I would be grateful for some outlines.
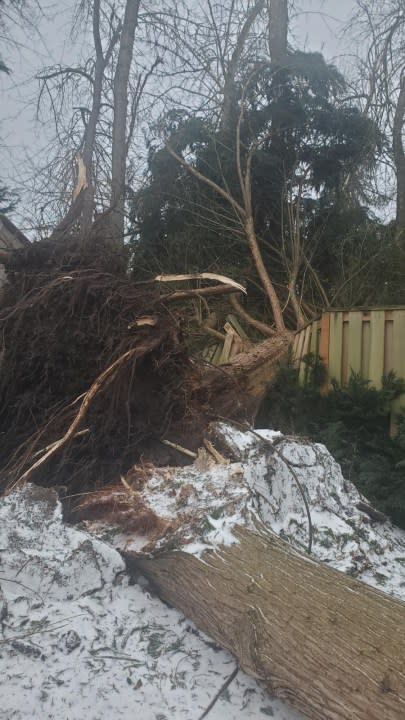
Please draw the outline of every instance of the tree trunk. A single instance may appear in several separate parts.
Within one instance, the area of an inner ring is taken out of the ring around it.
[[[283,335],[286,331],[281,305],[274,286],[271,280],[268,272],[265,266],[261,252],[258,244],[254,226],[254,222],[252,216],[247,216],[245,223],[245,231],[249,247],[259,276],[271,305],[272,310],[277,331]]]
[[[124,235],[124,221],[125,183],[127,148],[126,137],[128,97],[128,82],[130,69],[132,61],[135,32],[138,22],[139,0],[127,0],[116,70],[114,81],[114,113],[112,139],[112,177],[111,200],[110,229],[111,234],[110,241],[116,247],[122,246]]]
[[[269,28],[269,50],[273,71],[273,91],[276,107],[282,104],[286,91],[286,86],[288,79],[288,72],[286,68],[286,62],[288,55],[288,29],[289,25],[288,4],[287,0],[268,0]],[[300,250],[300,243],[296,246],[297,233],[299,233],[300,219],[298,215],[296,219],[297,226],[293,227],[291,222],[289,230],[292,251],[291,266],[286,258],[285,267],[288,277],[289,300],[295,315],[298,329],[305,321],[297,293],[297,280],[302,262]],[[277,110],[273,113],[272,122],[272,148],[276,157],[281,158],[289,157],[286,146],[284,122],[285,118],[283,111]],[[283,234],[284,230],[282,218],[285,211],[289,214],[292,210],[286,189],[286,181],[292,178],[283,177],[286,168],[280,169],[278,179],[279,188],[278,195],[281,201],[279,218],[274,217],[275,232],[280,234],[280,242],[284,244]]]
[[[288,283],[289,297],[296,319],[296,329],[298,330],[305,324],[306,320],[302,310],[301,304],[298,297],[297,292],[297,287],[298,273],[300,265],[299,261],[297,262],[293,258],[293,265]]]
[[[394,118],[393,135],[393,151],[396,170],[397,186],[397,196],[396,229],[397,241],[405,248],[405,152],[403,142],[403,137],[405,117],[405,71],[401,78],[401,84]]]
[[[348,576],[301,555],[288,544],[261,527],[255,532],[244,529],[237,530],[239,543],[229,547],[220,547],[216,553],[206,552],[201,559],[180,551],[163,553],[153,558],[128,558],[129,566],[133,565],[151,581],[163,599],[181,610],[205,632],[236,656],[243,670],[264,682],[272,694],[286,700],[313,720],[404,720],[405,709],[405,604],[379,592]]]
[[[93,7],[93,38],[95,46],[96,55],[94,69],[94,81],[92,97],[92,106],[85,132],[83,151],[82,155],[87,174],[87,180],[89,184],[85,195],[82,213],[81,226],[82,237],[85,238],[88,234],[93,221],[94,207],[94,181],[92,165],[96,135],[96,130],[99,118],[101,103],[103,80],[105,66],[100,37],[100,0],[95,0]]]
[[[287,0],[268,0],[269,12],[269,50],[272,63],[282,66],[287,55],[287,48],[288,26],[289,21],[288,12],[288,4]]]
[[[237,116],[238,108],[238,95],[236,87],[236,76],[239,68],[241,57],[247,41],[249,33],[258,16],[265,6],[265,0],[258,0],[248,12],[237,39],[236,44],[229,62],[224,69],[223,99],[220,124],[222,130],[230,132],[233,127],[233,113]]]
[[[253,421],[257,414],[258,410],[266,392],[274,380],[278,372],[280,362],[286,357],[291,340],[290,336],[278,334],[233,357],[228,363],[224,363],[219,367],[207,367],[202,377],[198,394],[201,407],[209,406],[209,419],[221,418]]]
[[[221,366],[222,370],[228,371],[241,388],[244,385],[246,393],[252,398],[258,401],[262,400],[265,392],[273,380],[278,370],[279,363],[284,359],[287,354],[291,339],[289,334],[275,336],[255,345],[247,351],[234,356],[228,363]]]

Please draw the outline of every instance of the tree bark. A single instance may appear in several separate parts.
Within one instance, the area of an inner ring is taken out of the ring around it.
[[[112,137],[112,175],[110,224],[111,230],[111,243],[118,247],[123,245],[124,231],[124,216],[126,161],[127,154],[126,131],[127,127],[128,85],[129,74],[132,61],[135,32],[137,25],[140,0],[127,0],[116,70],[114,81],[114,113]]]
[[[93,37],[96,53],[94,69],[94,80],[92,98],[92,106],[85,132],[85,134],[82,157],[86,168],[87,178],[89,185],[87,189],[82,211],[81,228],[82,238],[86,237],[92,224],[94,211],[94,181],[92,165],[96,135],[96,130],[99,118],[105,65],[100,36],[100,0],[95,0],[93,7]]]
[[[396,234],[398,243],[405,247],[405,153],[403,141],[404,126],[405,120],[405,71],[402,75],[400,89],[394,118],[393,131],[393,153],[396,170],[397,186]]]
[[[266,293],[269,299],[272,310],[277,331],[282,334],[286,332],[281,305],[274,286],[271,280],[263,259],[257,239],[254,224],[253,218],[249,215],[245,221],[245,231],[249,248],[251,253],[259,276]]]
[[[232,118],[233,112],[237,115],[237,109],[238,103],[236,89],[236,77],[239,67],[242,54],[250,31],[255,21],[265,6],[265,0],[258,0],[249,11],[239,33],[236,44],[229,62],[224,69],[223,101],[221,115],[220,126],[223,131],[228,131],[232,130]]]
[[[289,21],[288,12],[288,4],[287,0],[268,0],[269,16],[269,49],[272,62],[278,65],[283,65],[287,55],[287,48],[288,26]]]
[[[243,401],[251,416],[255,417],[259,406],[266,392],[273,381],[278,371],[280,362],[286,357],[291,340],[291,336],[278,334],[235,356],[227,363],[221,365],[221,375],[219,378],[217,369],[212,373],[207,373],[204,379],[204,387],[209,389],[212,399],[213,410],[225,408],[228,403],[236,407],[238,401]],[[228,382],[225,382],[224,371],[228,377]],[[231,411],[227,417],[235,417]]]
[[[181,551],[166,552],[153,558],[128,558],[129,567],[134,566],[151,581],[162,598],[182,611],[222,646],[234,654],[243,670],[264,682],[272,694],[286,700],[313,720],[404,720],[405,709],[405,604],[346,575],[301,555],[288,544],[259,526],[255,532],[244,529],[237,530],[238,544],[220,548],[214,553],[206,552],[201,559]]]

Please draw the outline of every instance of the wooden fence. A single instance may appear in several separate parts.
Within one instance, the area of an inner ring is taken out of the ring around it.
[[[334,379],[343,384],[347,382],[351,371],[359,373],[364,379],[368,379],[373,387],[380,388],[382,376],[393,370],[398,377],[405,378],[405,306],[400,307],[364,308],[347,311],[338,309],[324,312],[321,318],[313,322],[295,335],[293,350],[295,361],[299,367],[300,379],[304,379],[307,365],[301,360],[310,352],[321,356],[329,372],[329,382]],[[393,404],[393,412],[397,412],[405,402],[405,395]]]
[[[217,365],[226,363],[238,354],[250,348],[252,344],[249,339],[238,320],[234,315],[230,314],[226,317],[226,321],[223,328],[225,341],[221,342],[212,343],[205,348],[202,354],[203,359],[212,364]]]

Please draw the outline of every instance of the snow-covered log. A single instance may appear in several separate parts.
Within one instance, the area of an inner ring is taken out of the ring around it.
[[[274,695],[284,699],[313,720],[402,720],[405,716],[405,603],[391,595],[403,596],[405,583],[405,535],[387,522],[374,522],[367,512],[367,505],[351,484],[344,481],[339,468],[324,447],[273,437],[273,447],[253,435],[248,443],[244,434],[217,428],[217,445],[234,455],[232,463],[203,468],[200,462],[188,468],[159,471],[150,469],[142,487],[138,478],[131,491],[123,487],[111,492],[118,523],[120,511],[127,524],[126,532],[116,537],[116,545],[124,551],[131,567],[150,579],[162,598],[181,610],[216,641],[235,655],[242,669],[262,681]],[[143,528],[146,538],[131,532],[130,502],[139,509],[142,501],[160,522]],[[309,530],[307,509],[311,515],[312,555],[304,553]],[[103,516],[101,500],[98,507],[93,506],[93,517]],[[385,588],[385,593],[357,579]]]
[[[153,584],[162,598],[181,610],[216,641],[235,655],[244,671],[265,683],[273,695],[285,699],[313,720],[402,720],[405,716],[405,604],[363,584],[359,581],[319,563],[310,561],[277,537],[257,528],[257,531],[242,529],[234,531],[239,544],[220,548],[214,553],[207,552],[200,558],[181,552],[167,552],[153,559],[138,560],[138,567]]]

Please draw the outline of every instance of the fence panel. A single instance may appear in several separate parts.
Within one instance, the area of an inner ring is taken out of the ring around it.
[[[358,312],[349,312],[349,334],[348,343],[349,347],[348,356],[348,365],[349,375],[351,370],[357,373],[361,373],[362,342],[362,336],[363,314]]]
[[[330,317],[329,355],[329,374],[331,379],[341,382],[342,368],[342,352],[343,330],[343,312],[333,312]]]
[[[323,389],[327,390],[332,379],[344,384],[349,378],[352,370],[368,380],[373,387],[380,388],[382,376],[394,371],[397,376],[405,379],[405,307],[378,309],[363,309],[346,312],[338,310],[323,313],[322,318],[314,322],[295,336],[293,346],[295,362],[299,370],[300,381],[303,382],[305,377],[305,366],[301,358],[309,351],[320,355],[328,369],[329,381]],[[392,433],[395,434],[395,417],[405,405],[405,394],[392,404]]]
[[[372,387],[381,388],[381,379],[384,373],[384,351],[385,329],[385,310],[376,310],[370,312],[370,354],[368,378],[371,382]]]

